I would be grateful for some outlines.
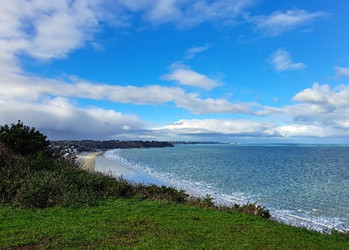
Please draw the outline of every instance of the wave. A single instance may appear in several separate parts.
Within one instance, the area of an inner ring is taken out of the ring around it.
[[[147,175],[158,180],[168,186],[174,187],[178,189],[183,189],[191,195],[200,197],[204,197],[207,194],[214,198],[217,203],[226,205],[237,204],[243,204],[250,201],[251,197],[239,192],[229,194],[225,194],[222,190],[218,190],[214,188],[214,183],[207,183],[207,182],[191,180],[190,178],[186,179],[180,178],[176,175],[172,173],[166,173],[157,171],[146,164],[139,164],[131,162],[125,159],[117,153],[121,150],[118,149],[105,152],[104,156],[108,159],[115,161],[117,164],[127,168]]]
[[[288,210],[284,209],[270,209],[270,213],[275,220],[285,224],[294,226],[299,227],[303,227],[308,229],[326,233],[332,232],[330,231],[335,230],[344,232],[349,230],[349,225],[346,225],[343,218],[333,218],[322,216],[317,216],[307,215],[306,213],[302,214],[298,214],[297,211]]]

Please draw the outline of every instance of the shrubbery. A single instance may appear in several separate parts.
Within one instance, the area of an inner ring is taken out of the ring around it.
[[[123,179],[115,179],[114,177],[98,173],[90,173],[80,169],[66,162],[58,161],[41,153],[26,158],[15,155],[11,150],[2,145],[0,147],[0,190],[2,203],[9,203],[25,207],[37,207],[41,208],[56,205],[66,206],[76,203],[93,203],[98,200],[113,197],[133,197],[157,199],[161,199],[179,203],[185,202],[187,195],[183,190],[179,191],[173,188],[163,186],[159,187],[152,185],[148,186],[140,184],[134,185]]]
[[[152,185],[148,185],[138,184],[139,185],[134,185],[134,192],[135,196],[146,199],[149,198],[163,200],[165,200],[176,203],[184,203],[188,201],[188,199],[189,195],[184,192],[186,191],[182,190],[178,190],[172,187]]]
[[[240,211],[247,214],[250,214],[264,218],[270,218],[271,216],[269,212],[266,208],[256,204],[257,203],[246,203],[248,204],[240,205],[235,204],[232,208],[233,210]]]
[[[21,155],[26,156],[35,154],[41,151],[45,151],[49,143],[46,136],[35,130],[35,128],[31,128],[27,126],[23,125],[24,124],[20,121],[16,124],[11,124],[11,128],[8,125],[0,126],[0,141],[6,146],[15,152]]]

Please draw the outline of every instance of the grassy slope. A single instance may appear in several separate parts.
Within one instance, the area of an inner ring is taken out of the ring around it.
[[[163,249],[200,249],[204,248],[229,249],[234,248],[257,249],[349,249],[349,241],[342,235],[337,234],[331,235],[322,235],[318,233],[283,225],[269,220],[236,212],[232,214],[227,212],[208,210],[192,206],[169,204],[164,202],[134,199],[112,199],[105,201],[101,201],[98,206],[81,206],[73,208],[64,208],[56,207],[41,209],[22,209],[4,206],[0,206],[0,248],[6,248],[20,246],[45,248],[49,247],[60,248],[64,247],[71,248],[94,248],[98,247],[105,248],[115,247],[120,248]]]

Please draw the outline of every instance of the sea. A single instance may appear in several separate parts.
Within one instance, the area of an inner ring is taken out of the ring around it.
[[[133,182],[141,182],[148,184],[166,185],[185,190],[190,194],[196,196],[210,195],[216,203],[229,206],[233,204],[256,203],[269,209],[273,219],[283,223],[318,231],[325,232],[349,230],[349,145],[298,145],[282,144],[252,145],[218,144],[179,144],[172,148],[118,149],[105,152],[104,157],[115,163],[115,165],[111,164],[107,168],[96,169],[97,171],[114,172]]]

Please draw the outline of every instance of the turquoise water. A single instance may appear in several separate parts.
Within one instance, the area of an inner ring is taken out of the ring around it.
[[[105,153],[105,157],[130,170],[139,173],[146,183],[148,179],[178,188],[182,188],[195,195],[202,195],[209,194],[215,198],[216,202],[226,204],[237,203],[256,202],[266,207],[271,211],[273,218],[288,224],[305,227],[321,231],[335,228],[340,230],[349,229],[349,147],[341,146],[293,145],[265,145],[245,146],[224,144],[226,145],[177,145],[173,148],[127,149],[112,150]]]

